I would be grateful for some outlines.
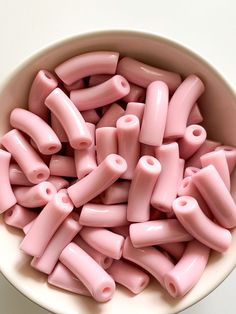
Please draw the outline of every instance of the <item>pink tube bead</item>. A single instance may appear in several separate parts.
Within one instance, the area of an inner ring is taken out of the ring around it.
[[[23,229],[25,225],[26,225],[31,222],[31,221],[37,217],[38,213],[27,209],[17,204],[15,204],[15,205],[8,209],[4,214],[4,222],[8,225],[21,229]]]
[[[159,247],[160,247],[166,251],[169,254],[176,259],[178,262],[183,255],[186,247],[186,242],[178,242],[176,243],[168,243],[160,244]]]
[[[101,127],[103,128],[96,129],[96,143],[97,159],[97,163],[100,164],[108,155],[113,154],[117,154],[118,149],[117,136],[117,129],[114,127]]]
[[[127,95],[130,91],[130,87],[128,81],[123,77],[119,75],[115,75],[107,81],[96,86],[91,87],[84,89],[73,91],[70,92],[70,97],[72,101],[78,109],[82,111],[85,110],[93,109],[107,105],[113,103]]]
[[[53,155],[51,158],[49,165],[49,167],[51,175],[58,176],[73,177],[77,177],[75,163],[74,158],[72,157],[60,155]]]
[[[179,145],[180,157],[184,159],[187,159],[193,155],[205,141],[207,135],[205,130],[202,126],[193,124],[186,128],[184,135],[179,141],[178,143]]]
[[[31,186],[33,185],[26,177],[23,172],[20,168],[16,163],[11,163],[9,167],[9,176],[11,185],[18,185],[27,186]]]
[[[104,74],[98,74],[96,75],[92,75],[89,79],[89,87],[95,86],[100,84],[110,79],[114,75]]]
[[[215,148],[215,151],[222,150],[224,151],[227,161],[230,174],[231,174],[235,166],[236,162],[236,148],[231,146],[219,146]]]
[[[123,246],[124,244],[124,237],[121,236],[108,230],[103,228],[87,227],[83,227],[83,228],[80,233],[81,236],[83,240],[96,250],[107,256],[117,260],[121,258]]]
[[[129,82],[130,88],[130,90],[129,94],[124,97],[123,96],[123,100],[127,103],[132,102],[143,102],[145,99],[145,89],[137,85],[130,83]]]
[[[45,181],[31,187],[18,186],[14,188],[14,193],[18,204],[25,207],[32,208],[40,207],[45,205],[53,198],[56,193],[56,189],[52,183]]]
[[[200,111],[199,107],[197,103],[195,103],[192,108],[189,115],[187,122],[187,126],[191,125],[192,124],[198,124],[202,122],[203,121],[203,117]]]
[[[114,227],[110,228],[111,231],[124,237],[125,238],[129,236],[129,226],[122,226],[118,227]]]
[[[83,79],[79,79],[81,80],[76,81],[73,83],[69,85],[65,84],[63,84],[65,89],[69,92],[72,90],[74,90],[81,89],[86,87],[85,83]]]
[[[102,200],[103,204],[109,205],[116,204],[125,203],[128,201],[128,197],[130,185],[130,181],[123,181],[121,182],[116,182],[111,185],[108,189],[103,192],[100,196]]]
[[[123,252],[123,257],[128,260],[138,265],[154,276],[154,278],[158,280],[163,287],[164,283],[164,278],[165,274],[169,272],[172,268],[173,270],[174,265],[165,255],[153,247],[142,248],[140,249],[134,248],[129,237],[126,237]]]
[[[167,116],[169,97],[169,93],[168,86],[163,82],[159,81],[155,81],[150,84],[147,89],[147,93],[143,117],[139,139],[141,143],[154,146],[158,146],[162,145],[165,128]]]
[[[131,224],[130,227],[130,238],[133,245],[136,248],[151,246],[157,245],[165,243],[184,242],[189,241],[193,239],[191,235],[184,229],[177,219],[165,219],[163,220],[149,221],[147,222]]]
[[[58,228],[64,220],[70,213],[73,209],[73,206],[66,192],[62,190],[56,194],[53,198],[43,209],[38,216],[30,229],[21,243],[20,247],[26,254],[38,257],[42,255],[46,248],[49,242]]]
[[[91,145],[92,141],[89,131],[85,122],[82,116],[70,99],[66,95],[63,91],[57,88],[46,98],[45,102],[46,106],[53,112],[66,132],[68,138],[71,146],[75,149],[85,149]]]
[[[216,169],[213,165],[209,165],[198,172],[192,176],[193,182],[199,191],[209,207],[219,224],[226,228],[232,228],[236,226],[236,205],[230,193]]]
[[[58,83],[56,79],[49,71],[45,70],[40,70],[37,74],[31,86],[29,94],[28,103],[28,109],[33,113],[42,118],[42,119],[47,121],[49,115],[47,107],[45,105],[45,100],[50,93],[58,86]]]
[[[152,195],[151,202],[152,206],[162,211],[167,212],[172,212],[172,203],[176,196],[178,187],[180,170],[179,169],[179,151],[177,142],[170,143],[164,144],[156,149],[156,158],[160,161],[161,165],[161,172],[156,184]]]
[[[111,154],[104,159],[98,167],[85,177],[76,183],[72,185],[68,188],[68,193],[74,205],[78,208],[88,202],[108,188],[111,185],[126,171],[127,165],[124,159],[120,156],[115,154]]]
[[[57,230],[48,244],[43,254],[39,257],[34,257],[31,262],[31,266],[36,269],[44,273],[49,274],[52,272],[56,264],[63,249],[70,243],[77,233],[81,230],[82,226],[79,223],[79,215],[73,211],[64,221]]]
[[[136,115],[138,118],[140,122],[140,126],[142,121],[145,105],[146,104],[139,102],[129,102],[127,105],[125,112],[126,115],[133,114],[131,115]]]
[[[10,123],[13,127],[22,131],[32,138],[36,144],[38,149],[42,154],[49,155],[57,153],[62,147],[60,142],[57,136],[53,130],[43,119],[27,110],[20,108],[16,108],[11,112],[10,119]]]
[[[116,123],[119,118],[124,115],[125,110],[119,105],[115,103],[114,102],[104,114],[101,118],[96,127],[98,128],[107,127],[116,127]]]
[[[100,118],[98,114],[95,109],[89,109],[91,110],[82,111],[81,114],[85,121],[89,123],[97,124],[99,122]]]
[[[118,154],[126,160],[127,164],[127,169],[125,173],[120,178],[125,179],[131,180],[134,174],[135,168],[139,159],[140,151],[140,145],[139,141],[140,127],[139,119],[134,115],[126,115],[118,119],[117,124],[118,151]]]
[[[162,81],[167,84],[169,88],[171,93],[175,91],[177,87],[181,84],[181,78],[179,74],[172,72],[163,70],[156,67],[151,66],[136,60],[128,57],[123,57],[119,62],[117,68],[117,73],[122,75],[130,82],[142,87],[147,88],[149,84],[155,81]]]
[[[203,212],[195,199],[189,196],[183,196],[176,199],[173,203],[173,209],[178,219],[185,229],[196,239],[200,242],[213,249],[219,252],[223,252],[227,250],[231,243],[232,237],[230,231],[226,229],[221,227],[208,218]]]
[[[201,164],[203,168],[211,164],[214,166],[220,175],[225,184],[229,191],[230,189],[230,175],[227,160],[224,152],[222,150],[220,151],[216,151],[208,153],[200,157]]]
[[[58,119],[57,118],[52,112],[51,114],[51,126],[54,131],[59,139],[62,143],[68,142],[68,138],[65,131],[62,126]]]
[[[175,92],[171,99],[169,104],[167,117],[164,137],[167,138],[174,138],[174,139],[183,137],[185,132],[188,118],[192,108],[196,101],[202,94],[205,88],[203,82],[196,75],[192,74],[187,77],[181,84]]]
[[[115,281],[116,282],[124,286],[128,289],[135,294],[139,294],[140,293],[146,288],[149,283],[150,279],[148,275],[147,274],[131,264],[123,261],[121,260],[117,260],[119,261],[114,261],[112,265],[107,269],[107,271]]]
[[[11,154],[4,150],[0,149],[0,172],[1,176],[0,187],[0,213],[2,213],[17,203],[16,198],[12,190],[11,184],[10,183],[9,172],[9,168],[11,156]]]
[[[37,217],[35,218],[23,227],[23,230],[24,234],[27,234],[33,225]]]
[[[102,268],[106,269],[111,266],[112,262],[113,264],[113,259],[99,252],[92,247],[90,246],[89,246],[79,235],[74,238],[73,242],[76,244],[83,250],[93,258]]]
[[[185,160],[180,158],[179,161],[179,175],[178,182],[177,186],[179,187],[182,182],[184,174],[184,172]]]
[[[59,65],[55,69],[56,73],[62,81],[68,85],[70,85],[82,78],[93,75],[98,74],[115,74],[117,66],[119,56],[119,52],[105,51],[93,51],[76,56],[69,59]]]
[[[29,181],[35,184],[39,183],[46,180],[49,176],[49,169],[40,157],[32,147],[26,140],[24,136],[18,130],[14,129],[4,135],[1,140],[1,144],[12,154],[12,156],[18,164]]]
[[[67,188],[69,186],[69,182],[63,178],[61,177],[55,176],[51,176],[46,180],[49,182],[56,188],[56,191],[60,191],[59,190]]]
[[[68,291],[81,295],[87,296],[91,296],[91,295],[87,289],[79,279],[75,277],[75,275],[68,269],[62,264],[59,261],[53,271],[48,277],[48,282],[49,284],[62,289]]]
[[[172,297],[179,297],[183,296],[192,289],[193,286],[198,282],[204,271],[208,261],[210,250],[209,248],[202,244],[197,241],[190,241],[187,246],[182,257],[172,270],[170,270],[165,276],[164,280],[166,289]]]
[[[196,173],[200,170],[200,168],[194,167],[187,167],[184,172],[184,178],[190,176],[194,175]]]
[[[150,216],[150,202],[155,184],[161,172],[161,165],[157,159],[151,156],[142,156],[139,160],[134,172],[134,176],[130,187],[128,199],[127,214],[127,220],[134,222],[143,222],[149,220]]]
[[[140,155],[143,156],[145,156],[146,155],[155,157],[155,147],[150,145],[148,145],[141,143],[141,151]]]
[[[88,203],[83,206],[80,216],[80,221],[79,219],[80,224],[84,226],[95,227],[104,227],[104,228],[120,226],[129,224],[128,223],[126,216],[127,216],[127,205],[123,204],[113,205],[108,205]]]

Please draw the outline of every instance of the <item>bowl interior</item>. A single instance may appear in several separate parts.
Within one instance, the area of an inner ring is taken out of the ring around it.
[[[213,68],[198,56],[181,46],[172,42],[156,36],[142,33],[125,31],[109,31],[107,32],[98,32],[75,37],[51,46],[29,59],[12,74],[0,91],[0,135],[4,134],[9,128],[9,114],[14,107],[26,107],[29,87],[37,71],[42,68],[52,70],[58,64],[68,58],[87,51],[98,50],[113,50],[118,51],[123,55],[131,56],[150,64],[181,73],[184,76],[194,73],[200,76],[206,85],[206,91],[199,102],[204,118],[204,124],[208,133],[208,137],[229,145],[236,145],[236,115],[235,94],[227,84]],[[91,313],[112,314],[126,312],[140,314],[148,310],[149,314],[176,313],[198,301],[209,293],[223,281],[236,265],[236,233],[234,229],[232,245],[225,254],[213,253],[202,277],[198,284],[182,299],[173,300],[154,280],[144,292],[135,297],[120,287],[111,301],[105,304],[98,304],[89,298],[67,293],[55,288],[49,287],[45,276],[29,267],[30,258],[24,255],[18,248],[22,238],[21,232],[5,225],[0,217],[0,243],[1,251],[0,268],[2,272],[13,285],[32,300],[49,310],[61,314],[87,314]],[[236,172],[232,178],[232,193],[236,200]]]

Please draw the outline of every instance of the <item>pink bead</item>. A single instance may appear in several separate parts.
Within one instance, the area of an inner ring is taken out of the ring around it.
[[[196,101],[203,93],[205,88],[202,81],[197,76],[192,74],[187,77],[181,84],[175,92],[171,99],[169,104],[167,117],[164,137],[167,138],[174,138],[174,139],[183,137],[186,129],[187,123],[188,118],[192,108]]]
[[[161,166],[158,160],[151,156],[142,156],[139,160],[134,172],[134,176],[130,187],[128,199],[127,214],[127,220],[135,222],[143,222],[149,220],[150,216],[150,202],[155,184],[161,172]]]
[[[122,254],[122,251],[124,243],[124,237],[123,237],[108,230],[103,228],[97,228],[83,227],[83,228],[80,233],[81,236],[83,240],[87,242],[91,247],[105,255],[114,259],[120,259]]]
[[[180,75],[176,73],[163,70],[156,67],[151,66],[136,60],[128,57],[124,57],[119,61],[117,69],[117,73],[123,75],[126,79],[132,83],[139,85],[139,86],[147,88],[150,83],[157,80],[165,82],[169,88],[171,93],[175,91],[177,87],[181,84],[181,79]]]
[[[176,259],[178,262],[183,255],[186,247],[186,243],[180,242],[177,243],[170,243],[160,244],[159,247],[160,247],[166,251],[169,254]]]
[[[194,175],[196,173],[200,170],[200,168],[194,167],[189,167],[185,168],[184,174],[184,178],[190,176]]]
[[[21,229],[23,229],[25,225],[26,225],[31,222],[31,221],[37,217],[38,213],[27,209],[17,204],[15,204],[15,205],[8,209],[4,214],[4,222],[8,225]]]
[[[101,127],[103,128],[96,129],[96,143],[97,159],[97,163],[100,164],[108,155],[113,154],[117,154],[118,149],[117,136],[117,129],[114,127]]]
[[[236,162],[236,148],[231,146],[219,146],[215,148],[215,151],[221,150],[225,151],[224,152],[227,160],[229,171],[231,174],[235,166]]]
[[[159,281],[162,286],[164,285],[164,278],[165,274],[169,272],[172,268],[173,270],[174,265],[165,255],[158,250],[153,247],[150,247],[138,249],[139,248],[134,248],[129,237],[127,237],[125,241],[123,252],[123,257],[128,260],[138,265],[154,276],[155,279]]]
[[[33,185],[26,177],[18,165],[14,163],[11,163],[9,167],[9,173],[10,181],[11,185],[18,185],[27,186],[31,186]]]
[[[126,216],[127,216],[127,205],[123,204],[113,205],[108,205],[88,203],[83,206],[80,216],[80,220],[79,221],[81,225],[92,227],[104,227],[104,228],[120,226],[129,224],[128,223]]]
[[[210,249],[205,246],[197,241],[189,242],[185,251],[182,257],[172,270],[170,270],[165,276],[164,280],[166,289],[172,297],[181,297],[191,290],[193,286],[197,284],[203,273],[207,264],[209,255]]]
[[[81,114],[85,121],[90,123],[97,124],[99,122],[100,118],[98,114],[95,109],[89,109],[91,110],[82,111]]]
[[[57,88],[46,98],[45,102],[46,106],[53,112],[66,132],[68,138],[71,146],[75,149],[85,149],[91,145],[92,141],[89,131],[85,122],[82,116],[70,99],[66,95],[63,91]]]
[[[76,278],[74,274],[67,269],[64,265],[59,262],[56,266],[53,271],[48,277],[48,283],[52,285],[62,289],[68,291],[81,295],[87,296],[91,296],[91,295],[87,289],[78,278]]]
[[[180,158],[179,161],[179,175],[178,182],[177,186],[179,187],[181,184],[183,179],[184,173],[185,160]]]
[[[103,203],[104,204],[109,205],[116,204],[125,203],[128,201],[128,197],[130,185],[130,181],[122,181],[120,182],[116,182],[111,185],[108,189],[103,192],[100,196]]]
[[[144,112],[140,134],[139,138],[140,142],[145,144],[154,146],[158,146],[162,145],[165,128],[168,108],[169,97],[169,93],[168,86],[163,82],[159,81],[155,81],[150,84],[147,89],[147,92],[145,105]]]
[[[12,154],[12,156],[18,164],[26,176],[29,181],[35,184],[39,183],[46,180],[49,176],[49,169],[40,157],[32,147],[26,140],[24,136],[17,130],[13,129],[4,135],[1,140],[1,144]]]
[[[88,175],[76,183],[72,185],[68,188],[68,193],[74,205],[78,208],[88,202],[108,188],[111,185],[126,171],[127,165],[124,159],[118,155],[112,154],[105,158],[99,166]]]
[[[118,227],[114,227],[110,228],[111,231],[124,237],[125,238],[129,236],[129,226],[122,226]]]
[[[89,79],[89,87],[95,86],[100,84],[108,80],[112,77],[112,75],[106,74],[99,74],[95,75],[92,75]]]
[[[45,100],[48,95],[58,86],[58,83],[56,79],[49,71],[45,70],[40,70],[37,74],[31,86],[29,94],[28,105],[28,109],[35,114],[43,119],[47,121],[49,115],[47,107],[45,105]]]
[[[75,163],[74,158],[72,157],[60,155],[53,155],[51,158],[49,165],[50,173],[51,175],[58,176],[73,177],[77,177]]]
[[[37,217],[31,221],[23,227],[23,230],[24,234],[27,234],[33,225]]]
[[[104,114],[101,118],[96,127],[98,128],[107,127],[116,127],[116,123],[119,118],[124,115],[125,111],[121,106],[115,103],[114,102]]]
[[[124,97],[123,96],[123,100],[127,103],[132,102],[143,102],[145,99],[145,89],[137,85],[130,83],[129,82],[130,86],[130,90],[129,94]]]
[[[26,254],[38,257],[42,255],[46,248],[49,242],[58,228],[64,220],[70,213],[73,209],[73,206],[66,192],[62,190],[57,193],[49,203],[44,207],[21,243],[20,247]]]
[[[84,251],[80,247],[73,243],[70,243],[62,252],[60,256],[60,260],[66,267],[70,269],[79,280],[84,284],[96,301],[101,302],[105,302],[111,299],[115,291],[115,282],[107,272],[100,266]]]
[[[76,235],[81,229],[83,227],[79,223],[79,214],[72,212],[64,221],[57,230],[48,244],[43,254],[39,257],[34,257],[31,262],[31,266],[36,269],[44,273],[49,274],[52,272],[59,258],[62,251],[73,239]]]
[[[123,179],[127,179],[131,180],[133,177],[135,168],[139,159],[140,151],[140,145],[139,141],[140,127],[139,119],[134,115],[126,115],[118,119],[117,124],[118,149],[118,154],[126,160],[127,164],[127,171],[120,177]]]
[[[143,118],[143,116],[145,105],[146,104],[139,102],[129,102],[127,105],[125,112],[126,115],[133,114],[131,115],[136,115],[138,118],[140,122],[140,126]]]
[[[223,227],[228,228],[232,228],[236,226],[236,206],[234,201],[230,193],[216,169],[213,165],[209,165],[198,172],[192,176],[193,183],[194,183],[206,202],[213,214],[216,219]]]
[[[165,243],[183,242],[192,240],[192,236],[184,229],[177,219],[166,219],[162,220],[150,221],[147,222],[131,224],[130,227],[130,238],[133,245],[136,248],[151,246],[157,245]]]
[[[155,157],[155,146],[148,145],[141,143],[141,156],[145,156],[146,155]]]
[[[53,198],[56,193],[56,189],[52,183],[45,181],[31,187],[18,186],[13,189],[18,204],[25,207],[32,208],[40,207],[45,205]]]
[[[99,74],[114,74],[116,71],[119,54],[118,52],[106,51],[93,51],[76,56],[69,59],[59,65],[55,69],[56,73],[62,81],[68,85],[70,85],[82,78],[92,75]]]
[[[149,276],[138,268],[129,263],[120,260],[118,261],[114,261],[112,265],[107,269],[107,271],[115,281],[128,289],[135,294],[139,294],[140,293],[146,288],[150,281]]]
[[[52,113],[51,114],[51,126],[54,131],[57,135],[59,139],[62,143],[68,142],[68,138],[64,129],[59,121],[56,116]]]
[[[177,142],[170,143],[164,144],[156,149],[156,157],[161,164],[162,169],[160,175],[158,179],[152,195],[151,202],[152,206],[162,211],[167,212],[172,212],[172,203],[176,196],[178,187],[180,170],[179,169],[179,151]]]
[[[83,79],[79,79],[81,80],[76,81],[73,83],[69,85],[65,84],[63,84],[65,89],[69,92],[72,90],[74,90],[81,89],[86,87],[85,83]]]
[[[205,141],[207,135],[205,129],[199,125],[192,124],[186,128],[184,135],[179,141],[178,143],[179,145],[180,157],[184,159],[187,159],[193,155],[200,147]]]
[[[55,176],[51,176],[46,180],[49,182],[53,184],[57,191],[59,191],[59,190],[67,188],[69,186],[69,182],[63,178],[61,177]]]
[[[198,124],[202,122],[203,121],[203,117],[200,111],[199,107],[197,103],[195,103],[192,108],[189,115],[187,122],[187,125],[196,124]]]
[[[42,154],[49,155],[57,153],[62,147],[60,142],[57,136],[51,127],[43,120],[38,116],[24,109],[20,108],[15,108],[11,113],[10,118],[10,122],[11,126],[22,131],[32,138],[36,144],[38,149]]]

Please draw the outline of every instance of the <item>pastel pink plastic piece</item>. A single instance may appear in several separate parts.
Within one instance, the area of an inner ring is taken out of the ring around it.
[[[124,286],[128,289],[135,294],[139,294],[140,293],[146,288],[149,283],[150,279],[148,275],[144,272],[138,268],[129,263],[120,260],[118,261],[114,261],[112,265],[107,269],[107,271],[115,281],[116,282]]]
[[[130,87],[128,81],[123,77],[119,75],[115,75],[110,79],[101,84],[91,87],[70,92],[70,97],[72,101],[75,105],[80,111],[86,110],[93,109],[107,105],[113,103],[127,95],[130,91]]]
[[[128,260],[138,265],[154,276],[154,278],[158,280],[163,287],[164,283],[164,277],[166,273],[173,269],[174,265],[165,255],[158,250],[153,247],[149,247],[138,249],[139,248],[134,248],[129,237],[126,237],[123,252],[123,257]]]
[[[139,139],[141,143],[154,146],[158,146],[162,145],[165,128],[167,116],[169,97],[169,93],[168,86],[163,82],[159,81],[155,81],[150,84],[147,89],[147,92],[145,105],[144,112]]]
[[[29,181],[35,184],[39,183],[46,180],[49,176],[49,169],[40,157],[32,147],[27,141],[20,131],[13,129],[4,135],[1,140],[1,144],[12,154],[12,156],[18,164],[26,176]]]
[[[162,219],[164,220],[149,221],[147,222],[131,224],[130,227],[130,238],[133,245],[136,248],[151,246],[167,243],[182,242],[189,241],[193,239],[191,235],[184,229],[177,219]]]
[[[184,178],[190,176],[194,175],[196,173],[200,170],[200,168],[194,167],[189,167],[185,168],[184,174]]]
[[[140,126],[143,118],[143,116],[145,104],[140,102],[129,102],[127,105],[125,112],[126,115],[133,114],[131,115],[136,115],[138,118],[140,122]]]
[[[31,262],[31,266],[40,271],[49,275],[53,270],[57,262],[62,251],[72,240],[81,229],[83,227],[79,223],[79,214],[72,212],[64,221],[60,226],[48,244],[43,254],[39,257],[34,257]]]
[[[49,165],[50,173],[51,175],[58,176],[73,177],[77,177],[75,163],[74,158],[72,157],[60,155],[53,155],[51,158]]]
[[[74,205],[78,208],[88,202],[95,197],[101,193],[114,183],[122,174],[126,171],[127,167],[126,161],[120,156],[115,154],[111,154],[104,159],[98,167],[85,177],[79,181],[75,183],[68,188],[68,193]]]
[[[57,118],[64,129],[66,133],[69,140],[71,146],[75,149],[86,149],[92,144],[92,140],[89,131],[85,122],[82,116],[71,100],[69,99],[63,91],[57,88],[46,98],[45,102],[46,106],[50,109]]]
[[[129,82],[130,88],[130,90],[129,94],[124,97],[123,96],[123,100],[127,103],[132,102],[143,102],[145,99],[145,89],[137,85],[130,83]]]
[[[124,237],[125,238],[129,236],[129,226],[122,226],[118,227],[114,227],[110,228],[110,230]]]
[[[203,121],[203,117],[200,111],[199,107],[197,103],[195,103],[192,108],[192,110],[191,110],[187,121],[187,125],[196,124],[198,124],[202,122]]]
[[[85,83],[83,79],[81,79],[77,81],[71,84],[72,85],[63,84],[65,89],[69,92],[73,90],[81,89],[86,87]]]
[[[82,111],[81,114],[85,121],[90,123],[97,124],[99,122],[100,118],[98,114],[95,109],[89,109],[91,110]]]
[[[214,216],[220,225],[226,228],[232,228],[236,226],[236,206],[234,201],[230,193],[221,177],[216,169],[213,165],[209,165],[198,172],[192,176],[193,183],[194,183],[206,202]]]
[[[96,75],[92,75],[89,79],[89,87],[95,86],[105,82],[105,81],[109,80],[112,76],[113,75],[105,74],[98,74]]]
[[[236,148],[231,146],[219,146],[215,148],[215,151],[221,150],[225,151],[224,152],[227,160],[229,171],[231,174],[235,166],[236,162]]]
[[[91,296],[91,295],[87,289],[79,279],[75,277],[75,275],[67,268],[62,264],[59,262],[55,267],[53,271],[48,277],[48,283],[54,286],[62,289],[68,291],[81,295],[87,296]]]
[[[121,258],[123,246],[124,244],[124,237],[108,230],[103,228],[97,228],[83,227],[83,228],[80,233],[80,235],[85,242],[86,242],[92,247],[96,250],[107,256],[117,260]]]
[[[180,172],[179,167],[180,166],[179,161],[179,151],[178,144],[175,142],[164,144],[156,149],[156,157],[161,164],[162,169],[160,175],[158,179],[152,195],[151,202],[152,206],[155,208],[165,212],[172,212],[172,203],[176,196],[179,182],[179,176]]]
[[[45,205],[53,198],[57,191],[53,184],[49,182],[45,181],[31,187],[17,186],[13,189],[18,204],[25,207],[32,208],[40,207]]]
[[[36,144],[38,149],[42,154],[49,155],[57,153],[62,147],[60,142],[57,136],[53,130],[43,119],[27,110],[20,108],[15,108],[11,113],[10,118],[10,122],[11,126],[22,131],[32,138]]]
[[[74,273],[77,278],[84,284],[96,301],[101,302],[105,302],[111,299],[115,291],[115,283],[111,276],[100,266],[93,260],[93,258],[84,251],[78,246],[74,243],[70,243],[62,252],[60,256],[60,260],[70,271]]]
[[[108,155],[113,154],[117,154],[118,149],[117,136],[117,129],[114,127],[101,127],[103,128],[96,129],[96,143],[97,159],[97,163],[100,164]]]
[[[56,79],[49,71],[45,70],[40,70],[37,74],[31,86],[29,94],[28,103],[28,109],[33,113],[40,117],[44,120],[48,121],[49,113],[47,108],[45,105],[45,100],[50,93],[58,86],[58,83]]]
[[[11,185],[18,185],[27,186],[31,186],[34,184],[30,182],[25,175],[18,165],[15,163],[11,163],[9,167],[9,176]]]
[[[178,182],[177,186],[179,187],[181,184],[183,179],[184,173],[185,160],[180,158],[179,161],[179,175]]]
[[[141,151],[140,155],[143,156],[145,156],[146,155],[155,157],[155,147],[150,145],[148,145],[141,143]]]
[[[58,192],[59,190],[67,188],[69,186],[69,182],[63,178],[62,177],[54,176],[50,176],[47,180],[49,183],[50,181],[51,185],[52,183]]]
[[[186,242],[179,242],[177,243],[168,243],[160,244],[159,247],[160,247],[166,251],[169,254],[176,259],[178,262],[183,255],[186,247]]]
[[[38,257],[42,255],[46,248],[49,242],[58,228],[64,220],[70,213],[73,209],[73,205],[70,200],[67,194],[63,189],[57,193],[49,203],[45,206],[36,219],[30,229],[21,243],[20,247],[26,254]]]
[[[127,171],[120,178],[125,179],[131,180],[133,177],[135,168],[139,159],[140,151],[140,145],[139,141],[140,127],[139,119],[134,115],[126,115],[118,119],[117,124],[118,151],[118,154],[126,160],[127,164]]]
[[[21,229],[22,229],[29,223],[34,219],[37,217],[38,213],[27,209],[17,204],[15,204],[15,205],[8,209],[4,214],[4,222],[8,225]]]
[[[116,123],[119,118],[124,115],[125,111],[121,106],[115,103],[114,102],[104,114],[101,118],[96,127],[98,128],[107,127],[116,127]]]
[[[128,201],[128,197],[130,186],[130,181],[123,181],[119,182],[116,182],[114,183],[106,190],[100,195],[101,199],[104,204],[109,205],[116,204],[125,203]]]
[[[196,101],[202,94],[205,88],[203,83],[197,75],[192,74],[187,77],[181,84],[175,92],[171,99],[169,104],[167,117],[164,137],[167,138],[174,138],[174,139],[183,137],[186,129],[187,123],[188,118],[192,108]]]
[[[130,187],[128,199],[127,214],[127,219],[132,222],[143,222],[149,220],[150,216],[150,202],[155,185],[158,178],[161,172],[161,165],[157,159],[151,156],[142,156],[139,160],[134,172],[134,176]]]
[[[82,78],[93,75],[98,74],[115,74],[117,66],[119,56],[119,52],[105,51],[93,51],[76,56],[69,59],[64,62],[56,67],[55,70],[56,73],[62,81],[68,85],[70,85]]]
[[[185,132],[182,138],[178,141],[179,147],[180,157],[184,159],[187,159],[193,155],[200,147],[205,141],[207,135],[205,130],[202,126],[194,124],[192,124],[186,128]]]
[[[181,78],[179,74],[172,72],[163,70],[156,67],[151,66],[136,60],[128,57],[124,57],[119,61],[117,69],[117,73],[122,75],[129,81],[139,86],[147,88],[149,84],[155,81],[162,81],[167,84],[169,88],[171,93],[175,91],[177,87],[181,84]]]
[[[37,217],[35,218],[23,227],[23,230],[24,234],[27,234],[33,225]]]
[[[178,219],[185,229],[196,239],[200,242],[213,249],[219,252],[223,252],[227,250],[231,243],[232,237],[230,231],[218,225],[208,218],[203,212],[195,199],[189,196],[183,196],[176,199],[173,203],[173,209]]]
[[[52,112],[51,115],[51,126],[54,131],[57,135],[59,139],[62,143],[64,143],[68,142],[68,138],[65,131],[63,127],[57,118]]]
[[[76,238],[72,241],[76,244],[88,254],[103,268],[106,269],[111,266],[112,262],[113,264],[113,259],[99,252],[92,247],[90,246],[78,235],[78,236],[74,237]]]
[[[190,241],[187,246],[182,257],[172,270],[169,271],[165,276],[164,280],[166,289],[172,297],[179,297],[183,296],[192,289],[193,286],[198,282],[201,277],[206,266],[208,261],[210,250],[209,248],[202,244],[197,241]]]
[[[84,226],[95,227],[106,227],[104,228],[126,225],[128,224],[127,217],[126,219],[127,213],[127,204],[109,205],[108,205],[88,203],[83,206],[80,216],[80,221],[79,219],[80,224]]]

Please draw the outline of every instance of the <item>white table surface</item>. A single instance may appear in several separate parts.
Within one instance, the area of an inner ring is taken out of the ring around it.
[[[38,50],[49,44],[66,37],[88,31],[106,29],[127,29],[148,31],[167,37],[183,44],[199,53],[219,70],[235,89],[236,83],[236,64],[235,60],[236,52],[236,1],[232,0],[176,0],[119,0],[115,1],[109,0],[82,0],[0,0],[0,40],[1,44],[0,53],[0,85],[4,79],[19,63]],[[185,314],[202,313],[227,314],[236,313],[236,302],[235,298],[236,284],[236,269],[218,288],[205,299],[183,312]],[[0,314],[45,314],[50,313],[29,301],[18,292],[1,276],[0,281]]]

